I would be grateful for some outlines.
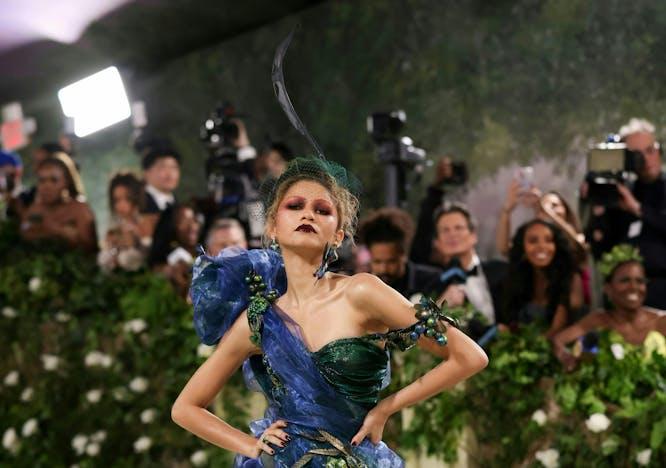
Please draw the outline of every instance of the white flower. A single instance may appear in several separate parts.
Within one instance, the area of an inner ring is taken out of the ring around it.
[[[559,466],[559,452],[555,449],[551,449],[536,451],[535,457],[544,467],[549,468],[555,468]]]
[[[78,434],[72,439],[71,445],[77,454],[78,456],[83,454],[88,443],[88,438],[86,435]]]
[[[2,442],[3,447],[13,453],[17,451],[19,447],[19,440],[16,432],[14,428],[10,428],[5,431],[3,435]]]
[[[123,328],[126,333],[132,333],[136,334],[140,333],[145,330],[147,326],[146,322],[142,319],[134,319],[128,321],[124,324]]]
[[[134,442],[133,446],[135,452],[140,453],[146,451],[151,447],[152,443],[151,439],[150,438],[146,436],[142,436]]]
[[[23,437],[28,437],[36,433],[38,429],[38,423],[36,419],[34,418],[30,418],[32,419],[27,420],[22,427],[21,434],[22,432]]]
[[[145,410],[141,412],[140,417],[141,422],[145,424],[148,424],[153,422],[157,415],[157,410],[151,408]]]
[[[145,392],[148,386],[148,380],[143,377],[136,377],[130,381],[129,386],[130,390],[131,390],[136,393],[141,393]]]
[[[613,343],[610,347],[611,351],[616,360],[621,360],[624,358],[625,354],[624,347],[619,343]]]
[[[117,387],[113,389],[112,393],[115,400],[120,401],[122,401],[126,399],[128,395],[128,392],[126,388],[121,386],[122,387]]]
[[[29,284],[29,290],[32,292],[36,292],[41,286],[42,282],[40,278],[38,277],[34,277],[30,279]]]
[[[118,265],[124,270],[129,271],[135,271],[139,269],[144,263],[144,256],[141,251],[135,248],[130,248],[128,249],[123,249],[118,253],[117,258]]]
[[[100,451],[100,446],[99,444],[95,442],[91,442],[86,446],[85,451],[87,455],[92,457],[98,455]]]
[[[59,323],[64,323],[68,322],[71,318],[72,317],[68,314],[64,312],[61,311],[57,313],[56,312],[55,317],[56,321],[61,322]]]
[[[197,350],[197,354],[199,357],[206,358],[210,356],[216,348],[213,346],[209,346],[202,343],[198,345]]]
[[[546,423],[548,418],[546,413],[541,409],[537,409],[533,414],[531,418],[537,425],[542,426]]]
[[[647,466],[650,462],[652,451],[651,449],[645,449],[637,453],[636,457],[636,461],[639,465],[643,466]]]
[[[198,450],[191,455],[190,459],[191,463],[195,466],[200,466],[204,465],[208,461],[207,454],[204,450]]]
[[[592,432],[597,433],[605,431],[609,427],[611,423],[610,419],[606,415],[602,413],[593,413],[585,422],[587,428]]]
[[[60,359],[58,356],[47,354],[43,354],[41,357],[43,364],[44,369],[48,371],[53,371],[57,369],[60,363]]]
[[[102,367],[106,368],[110,367],[113,361],[112,357],[107,354],[95,350],[88,353],[85,357],[84,362],[87,367]]]
[[[32,400],[34,393],[34,391],[32,387],[26,387],[22,392],[20,396],[21,401],[26,402],[28,402]]]
[[[99,402],[101,399],[102,394],[102,390],[100,389],[94,389],[87,392],[86,393],[86,398],[89,402],[94,404]]]
[[[7,318],[15,318],[17,315],[16,311],[12,308],[7,306],[2,308],[2,315]]]
[[[13,370],[7,374],[4,379],[4,384],[7,386],[16,386],[18,383],[19,379],[19,375],[18,371],[14,370]]]
[[[106,440],[107,434],[107,432],[103,430],[99,430],[94,433],[90,436],[91,441],[95,442],[100,443]]]

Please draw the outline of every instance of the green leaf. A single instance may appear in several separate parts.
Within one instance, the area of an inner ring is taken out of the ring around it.
[[[578,394],[575,388],[570,384],[564,384],[557,389],[556,392],[557,397],[561,404],[566,410],[571,411],[575,406],[577,399]]]
[[[611,454],[615,453],[620,445],[621,439],[616,435],[612,435],[604,440],[601,445],[602,454],[605,456],[611,455]]]
[[[660,448],[666,435],[666,419],[662,419],[662,420],[653,424],[651,433],[650,438],[650,445],[651,449],[656,450]]]

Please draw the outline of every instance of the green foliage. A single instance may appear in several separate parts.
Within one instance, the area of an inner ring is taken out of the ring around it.
[[[421,450],[449,462],[456,460],[463,427],[469,426],[475,434],[479,449],[472,449],[470,455],[480,466],[513,466],[534,463],[536,451],[552,448],[558,451],[560,466],[632,466],[639,451],[651,449],[651,466],[662,466],[666,458],[666,358],[656,353],[647,356],[641,348],[623,343],[623,359],[615,358],[610,345],[619,344],[612,334],[601,335],[597,356],[584,356],[575,372],[565,374],[553,356],[548,341],[535,328],[524,328],[513,334],[501,333],[489,348],[490,366],[470,380],[415,407],[409,425],[396,440],[401,449]],[[406,385],[435,365],[435,360],[418,353],[406,355],[391,390]],[[602,413],[610,419],[609,427],[597,433],[591,431],[586,422],[594,413]],[[542,410],[543,421],[534,413]]]
[[[0,400],[0,432],[4,434],[12,427],[18,435],[13,452],[0,447],[0,466],[30,467],[91,466],[127,467],[160,466],[188,466],[190,456],[199,449],[207,452],[207,466],[230,467],[232,454],[214,448],[171,422],[170,409],[178,394],[203,359],[198,353],[198,340],[192,326],[190,305],[175,295],[166,280],[149,272],[105,275],[98,270],[93,259],[52,245],[38,247],[21,245],[13,234],[14,229],[5,225],[0,233],[0,308],[3,312],[0,318]],[[228,421],[240,427],[248,427],[247,391],[238,372],[216,402]],[[77,434],[88,437],[80,448],[90,452],[78,454],[72,442]],[[144,451],[136,452],[135,443],[142,437],[148,437],[152,444]],[[31,435],[23,435],[22,430],[32,431],[26,421],[36,419],[36,431]],[[99,453],[95,454],[93,436],[98,440]],[[16,384],[10,376],[15,371],[18,377]]]
[[[191,374],[204,359],[197,354],[198,342],[191,323],[191,307],[174,294],[164,278],[145,272],[103,275],[91,259],[57,246],[23,246],[16,240],[14,228],[0,225],[0,334],[0,400],[0,433],[12,428],[18,433],[15,451],[0,449],[0,466],[32,467],[79,466],[141,467],[187,465],[192,452],[206,450],[209,466],[224,467],[231,465],[231,453],[215,449],[170,422],[170,407]],[[500,333],[489,349],[490,366],[472,379],[418,405],[399,419],[391,420],[384,435],[387,443],[400,451],[419,450],[450,462],[455,461],[465,426],[471,429],[479,446],[469,453],[480,466],[507,466],[535,463],[536,452],[550,448],[558,450],[560,466],[632,466],[639,452],[651,448],[651,465],[663,467],[666,456],[666,357],[623,343],[613,334],[601,335],[596,356],[584,356],[575,372],[563,374],[546,341],[537,329],[525,328],[514,334]],[[238,372],[226,385],[215,407],[232,426],[247,427],[249,395]],[[437,364],[435,357],[414,351],[397,354],[390,393],[414,381]],[[100,437],[99,431],[106,432],[97,455],[78,454],[72,443],[77,434],[89,437],[82,449],[90,448],[92,436]],[[596,434],[588,428],[589,417],[598,412],[609,418],[610,426]],[[142,437],[149,437],[152,443],[148,450],[137,453],[133,444]],[[36,433],[23,436],[22,431],[33,417],[36,421]],[[617,359],[610,346],[622,345],[623,359]],[[54,369],[45,369],[55,356],[59,359]],[[535,416],[538,409],[543,412],[541,421]]]

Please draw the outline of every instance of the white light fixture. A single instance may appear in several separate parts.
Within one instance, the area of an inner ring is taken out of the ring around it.
[[[74,119],[74,132],[76,136],[83,137],[130,117],[131,113],[130,107],[120,75],[116,67],[112,66],[59,90],[58,95],[64,115]]]

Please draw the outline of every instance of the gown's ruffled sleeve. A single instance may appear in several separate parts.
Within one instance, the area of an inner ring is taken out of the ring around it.
[[[281,257],[277,252],[262,249],[246,250],[233,247],[225,249],[216,257],[201,255],[196,259],[193,269],[193,276],[190,294],[194,308],[194,328],[201,341],[208,345],[216,344],[250,303],[250,290],[246,278],[252,274],[260,275],[268,288],[277,290],[280,295],[286,291],[286,277]]]

